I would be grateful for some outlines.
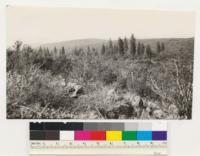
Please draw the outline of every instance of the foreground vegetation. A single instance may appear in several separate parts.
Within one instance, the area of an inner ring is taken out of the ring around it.
[[[23,45],[22,42],[17,41],[14,46],[7,49],[7,118],[31,118],[94,119],[187,119],[191,119],[192,103],[193,56],[193,39],[168,39],[136,40],[133,35],[128,39],[126,38],[115,41],[110,40],[99,48],[88,45],[88,48],[77,47],[71,50],[67,50],[64,47],[60,48],[48,49],[47,47],[33,48],[27,45]],[[74,90],[69,89],[69,84],[73,84],[81,86],[81,91],[75,96],[70,95]]]

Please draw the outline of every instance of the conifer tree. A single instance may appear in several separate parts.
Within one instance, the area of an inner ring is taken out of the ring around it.
[[[61,56],[64,56],[65,54],[65,49],[66,48],[62,47],[60,53]]]
[[[110,40],[109,38],[108,47],[112,49],[113,48],[113,44],[111,38]]]
[[[124,51],[127,52],[128,50],[128,42],[126,36],[124,39]]]
[[[143,43],[141,43],[141,55],[144,55],[145,51],[145,47]]]
[[[137,47],[137,55],[140,56],[141,54],[141,44],[142,43],[138,42]]]
[[[88,57],[91,53],[91,49],[89,45],[87,48],[86,56],[87,55]]]
[[[113,47],[113,43],[111,39],[109,39],[108,44],[108,49],[107,53],[111,55],[113,55],[114,52]]]
[[[163,42],[161,44],[161,50],[164,51],[165,50],[165,46]]]
[[[134,58],[136,51],[136,41],[133,34],[132,33],[130,40],[130,45],[129,50],[132,57]]]
[[[57,57],[57,49],[58,48],[54,47],[54,53]]]
[[[43,50],[41,46],[40,45],[38,52],[41,53],[42,53]]]
[[[148,45],[146,47],[146,57],[150,59],[151,59],[152,55],[152,52],[151,47],[152,46]]]
[[[160,42],[157,42],[157,53],[159,54],[161,51],[161,46]]]
[[[122,39],[120,37],[118,40],[118,50],[120,55],[124,55],[124,44]]]
[[[105,49],[106,51],[105,45],[103,43],[101,50],[101,54],[104,55],[105,53]]]
[[[87,52],[90,53],[91,51],[91,49],[89,45],[87,48]]]

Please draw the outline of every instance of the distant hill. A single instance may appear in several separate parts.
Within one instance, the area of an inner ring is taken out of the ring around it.
[[[156,52],[156,46],[158,41],[161,42],[162,42],[165,44],[165,48],[168,53],[175,53],[177,54],[183,52],[189,53],[188,52],[193,53],[194,43],[194,38],[156,38],[154,39],[136,39],[136,42],[140,42],[144,44],[145,45],[149,44],[154,52],[155,50]],[[53,50],[55,46],[58,50],[59,49],[64,46],[64,47],[66,51],[70,51],[74,49],[75,48],[81,48],[84,50],[88,48],[89,45],[91,49],[92,48],[96,48],[98,50],[100,50],[103,44],[108,44],[108,40],[102,39],[98,39],[93,38],[89,39],[82,39],[66,41],[52,43],[48,43],[40,45],[37,45],[37,48],[42,47],[48,48],[51,50]],[[115,44],[118,42],[115,40],[113,40],[113,44]],[[36,47],[35,45],[34,47]]]
[[[59,49],[63,47],[67,50],[71,50],[75,48],[81,48],[85,49],[89,47],[87,46],[90,46],[90,48],[94,48],[98,49],[103,45],[101,44],[106,44],[107,42],[107,40],[101,39],[80,39],[76,40],[64,41],[60,42],[50,43],[43,44],[39,46],[37,44],[37,47],[45,47],[51,49],[49,50],[53,50],[55,46],[58,50]]]

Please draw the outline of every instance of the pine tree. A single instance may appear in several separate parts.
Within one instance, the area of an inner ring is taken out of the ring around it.
[[[101,54],[104,55],[105,53],[105,49],[106,51],[105,46],[103,43],[101,50]]]
[[[54,56],[57,57],[58,55],[58,51],[56,47],[54,47]]]
[[[40,45],[38,52],[41,53],[42,53],[43,50],[41,46]]]
[[[159,54],[161,51],[161,46],[160,42],[157,42],[157,53]]]
[[[48,48],[44,48],[44,57],[48,58],[50,55],[49,49]]]
[[[111,39],[109,39],[108,46],[108,54],[112,55],[114,52],[113,47],[113,43]]]
[[[120,55],[124,55],[124,44],[122,39],[120,37],[118,40],[118,50]]]
[[[88,57],[91,53],[91,49],[89,45],[87,48],[86,56],[87,55]]]
[[[23,44],[21,41],[16,41],[14,44],[14,48],[16,52],[19,52]]]
[[[90,53],[91,51],[91,49],[89,45],[87,48],[87,52]]]
[[[60,53],[61,56],[64,56],[65,54],[65,49],[66,48],[62,47]]]
[[[137,55],[140,56],[141,54],[141,44],[142,43],[138,42],[137,47]]]
[[[124,51],[127,52],[128,50],[128,42],[126,36],[124,39]]]
[[[151,59],[152,55],[152,52],[151,47],[152,46],[148,45],[146,47],[146,54],[147,58]]]
[[[46,48],[47,55],[48,54],[50,54],[49,48]]]
[[[161,44],[161,50],[164,51],[165,50],[165,46],[163,42]]]
[[[113,49],[113,44],[111,39],[109,39],[108,46],[109,48]]]
[[[132,57],[134,58],[136,51],[136,41],[133,34],[132,33],[130,40],[130,45],[129,50]]]
[[[141,43],[141,55],[144,55],[145,51],[145,47],[143,43]]]
[[[58,48],[54,47],[54,52],[57,57],[57,49]]]

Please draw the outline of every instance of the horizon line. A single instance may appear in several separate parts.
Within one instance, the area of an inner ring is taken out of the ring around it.
[[[49,44],[55,44],[63,42],[77,41],[80,40],[102,40],[109,41],[111,39],[112,41],[116,41],[120,38],[124,39],[124,38],[128,39],[131,37],[125,37],[127,36],[121,37],[121,36],[116,39],[108,38],[109,39],[101,38],[92,38],[94,37],[88,38],[80,38],[68,40],[62,40],[53,42],[52,40],[52,42],[36,43],[37,42],[31,43],[27,43],[20,40],[15,40],[12,45],[8,45],[6,46],[7,48],[13,46],[16,41],[20,41],[25,45],[35,46]],[[189,37],[157,37],[155,38],[151,37],[147,38],[149,37],[145,38],[135,38],[137,42],[138,39],[139,40],[143,40],[150,39],[148,40],[155,39],[184,39],[195,38],[195,36],[189,36],[191,37],[187,36]]]

